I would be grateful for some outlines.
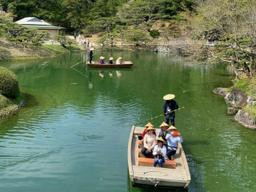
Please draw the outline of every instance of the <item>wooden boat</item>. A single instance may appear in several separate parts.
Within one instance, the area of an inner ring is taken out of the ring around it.
[[[131,68],[133,65],[134,64],[130,61],[123,61],[122,64],[101,64],[93,62],[92,63],[92,64],[87,63],[88,66],[92,68]]]
[[[140,151],[142,146],[140,146],[140,140],[138,140],[138,136],[142,133],[144,128],[138,127],[133,126],[130,135],[128,145],[128,166],[130,179],[133,184],[151,185],[161,187],[182,187],[187,188],[190,182],[191,178],[187,161],[186,157],[181,145],[178,146],[177,153],[174,160],[167,160],[163,168],[159,167],[153,167],[153,158],[147,158],[143,157]]]

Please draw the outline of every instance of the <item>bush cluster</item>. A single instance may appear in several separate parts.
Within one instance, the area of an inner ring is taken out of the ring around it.
[[[16,75],[13,72],[6,68],[2,67],[0,67],[0,94],[1,94],[9,98],[16,98],[19,94],[19,87]]]

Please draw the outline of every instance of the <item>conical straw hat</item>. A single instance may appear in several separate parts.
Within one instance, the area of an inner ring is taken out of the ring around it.
[[[147,131],[154,130],[156,129],[154,128],[150,126],[151,127],[149,127],[146,129]]]
[[[149,122],[144,126],[147,127],[153,127],[153,124]]]
[[[165,140],[161,137],[160,137],[155,140],[160,141],[163,143],[165,143]]]
[[[168,94],[164,96],[163,95],[163,100],[171,100],[175,98],[175,95],[173,94]]]
[[[160,126],[160,128],[165,127],[169,127],[169,125],[167,123],[163,122],[162,123]]]
[[[100,59],[104,59],[106,57],[100,56]]]
[[[113,60],[113,57],[110,57],[109,60]]]
[[[177,128],[171,125],[167,130],[177,130]]]

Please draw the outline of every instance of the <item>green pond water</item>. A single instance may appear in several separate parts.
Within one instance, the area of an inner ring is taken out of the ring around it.
[[[214,88],[220,86],[230,86],[232,77],[227,74],[225,66],[193,65],[186,63],[181,59],[147,52],[113,52],[115,58],[120,55],[127,60],[131,60],[136,64],[132,70],[107,70],[103,71],[86,69],[82,62],[84,58],[82,53],[67,54],[57,58],[28,62],[24,61],[4,64],[17,74],[22,92],[29,94],[30,98],[26,108],[22,109],[18,115],[0,122],[0,191],[7,192],[114,192],[134,192],[161,191],[157,189],[131,187],[128,179],[127,156],[127,146],[130,129],[133,124],[143,126],[149,118],[162,112],[162,96],[167,93],[175,93],[180,106],[185,108],[177,112],[176,125],[181,130],[184,140],[184,147],[189,164],[192,180],[188,191],[199,192],[227,192],[256,191],[256,132],[242,127],[233,121],[231,117],[226,115],[226,106],[222,98],[211,93]],[[154,119],[153,123],[158,126],[163,119]],[[163,191],[177,191],[170,189],[164,189]]]

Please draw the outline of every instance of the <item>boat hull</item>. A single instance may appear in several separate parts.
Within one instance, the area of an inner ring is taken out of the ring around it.
[[[121,64],[97,64],[99,63],[95,64],[96,63],[92,64],[87,63],[88,67],[93,68],[130,68],[134,65],[132,64],[134,63],[128,61],[124,62]]]

